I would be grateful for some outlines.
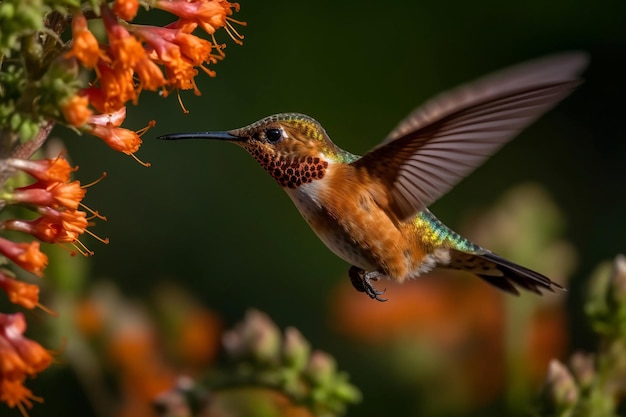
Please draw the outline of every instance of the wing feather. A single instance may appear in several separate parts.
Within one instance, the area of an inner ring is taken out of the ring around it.
[[[390,189],[391,209],[399,219],[407,219],[424,209],[444,194],[463,178],[468,175],[514,136],[565,97],[581,82],[578,77],[588,61],[584,53],[570,53],[550,57],[524,64],[487,77],[439,96],[414,111],[391,132],[383,143],[353,163],[383,181]]]

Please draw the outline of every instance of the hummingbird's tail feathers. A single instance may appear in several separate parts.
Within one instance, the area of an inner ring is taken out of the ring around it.
[[[470,254],[452,250],[451,253],[451,261],[447,268],[466,271],[472,273],[501,290],[514,295],[519,295],[518,287],[542,295],[541,289],[553,292],[556,287],[556,289],[564,290],[564,288],[547,277],[539,273],[509,261],[491,252],[487,252],[480,254]]]

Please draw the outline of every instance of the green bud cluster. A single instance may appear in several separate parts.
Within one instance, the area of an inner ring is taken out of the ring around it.
[[[31,139],[36,135],[42,122],[46,120],[62,120],[61,105],[76,93],[79,87],[78,77],[78,67],[73,61],[64,59],[65,46],[60,38],[61,33],[69,26],[68,7],[80,7],[80,2],[76,0],[2,0],[0,4],[0,133],[5,150],[17,143],[22,143]]]
[[[550,366],[536,415],[541,416],[576,417],[618,417],[621,400],[626,397],[626,257],[619,254],[611,265],[602,265],[592,276],[586,310],[587,315],[590,319],[592,327],[601,337],[600,346],[596,354],[575,353],[570,359],[568,367],[554,359]]]
[[[28,36],[33,36],[35,33],[44,29],[44,18],[51,10],[44,4],[43,0],[3,0],[0,4],[0,53],[5,57],[10,57],[19,51],[20,47],[20,38]]]
[[[361,395],[357,388],[349,383],[347,374],[339,371],[333,357],[321,351],[312,350],[310,344],[297,329],[290,327],[282,334],[275,324],[263,313],[252,310],[246,316],[245,320],[223,337],[226,352],[235,364],[235,380],[242,385],[258,385],[275,389],[288,395],[297,404],[304,405],[316,416],[336,416],[344,414],[348,404],[358,402]],[[225,385],[233,385],[231,380]]]

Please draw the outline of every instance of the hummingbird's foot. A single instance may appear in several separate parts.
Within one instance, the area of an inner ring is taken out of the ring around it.
[[[353,266],[349,270],[349,276],[352,284],[357,291],[366,293],[371,298],[381,302],[387,301],[387,299],[383,299],[378,296],[382,295],[387,290],[378,291],[370,281],[376,281],[385,274],[379,271],[373,271],[367,272],[360,268]]]

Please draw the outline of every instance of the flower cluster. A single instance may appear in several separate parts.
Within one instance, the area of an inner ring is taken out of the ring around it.
[[[52,356],[37,343],[23,336],[27,326],[22,313],[10,314],[0,314],[0,400],[12,407],[18,406],[25,416],[24,406],[32,408],[32,401],[43,401],[40,397],[34,396],[28,388],[24,387],[23,383],[26,377],[33,376],[48,367],[52,360]]]
[[[111,10],[105,2],[101,6],[101,15],[109,45],[102,45],[89,29],[86,18],[82,11],[76,10],[72,17],[72,47],[64,56],[70,59],[76,59],[84,68],[95,71],[97,78],[93,84],[78,91],[64,102],[62,109],[65,122],[101,138],[114,149],[133,156],[141,142],[138,134],[119,127],[124,119],[126,102],[136,103],[141,90],[159,91],[166,97],[172,90],[193,90],[196,95],[201,94],[194,80],[199,68],[212,77],[216,73],[206,67],[224,57],[223,46],[216,43],[214,35],[216,30],[223,27],[235,42],[240,43],[243,38],[230,23],[245,24],[231,18],[233,11],[239,10],[239,4],[221,0],[160,0],[152,2],[151,7],[164,10],[177,16],[178,20],[164,27],[127,23],[135,18],[139,4],[138,0],[116,0]],[[212,42],[191,34],[198,26],[210,35]],[[114,121],[102,123],[107,117],[111,117]]]
[[[93,254],[79,241],[79,236],[86,232],[94,237],[87,229],[90,220],[95,217],[102,218],[97,212],[90,211],[90,216],[79,208],[87,208],[81,203],[86,191],[79,181],[70,181],[70,175],[77,167],[71,167],[66,159],[61,156],[53,159],[29,160],[10,158],[4,161],[6,166],[14,170],[24,172],[36,180],[31,184],[2,192],[1,199],[4,206],[20,205],[29,209],[40,216],[34,219],[11,218],[0,221],[0,228],[5,231],[20,232],[38,239],[29,243],[16,242],[0,236],[0,254],[22,269],[41,277],[48,263],[48,258],[40,249],[40,242],[69,245],[84,255]],[[28,407],[32,406],[31,399],[38,399],[22,384],[27,376],[32,376],[46,368],[50,362],[49,354],[38,344],[21,336],[26,326],[22,314],[6,315],[0,314],[0,399],[10,406]],[[27,309],[39,307],[45,311],[53,313],[39,303],[39,289],[37,285],[19,280],[9,269],[3,268],[0,271],[0,286],[6,293],[11,302]],[[107,239],[99,239],[106,243]]]
[[[33,160],[11,159],[6,160],[7,165],[17,170],[22,170],[36,179],[34,183],[5,192],[2,197],[6,204],[23,204],[41,216],[33,220],[15,219],[8,219],[1,223],[2,229],[30,234],[41,241],[46,243],[69,244],[83,255],[89,255],[93,253],[80,242],[79,236],[86,232],[92,236],[98,237],[86,229],[90,220],[97,218],[106,219],[98,213],[91,210],[81,203],[86,191],[86,187],[81,185],[79,181],[70,181],[70,174],[78,168],[71,166],[65,158],[59,156],[53,159]],[[9,258],[25,269],[41,277],[47,260],[43,254],[39,263],[24,264],[13,258]],[[98,239],[105,243],[109,242],[105,239]],[[79,208],[89,211],[90,216],[84,211]],[[8,257],[6,250],[1,252]]]
[[[0,133],[6,136],[12,144],[34,139],[43,121],[50,120],[70,126],[82,132],[98,136],[114,149],[133,156],[141,143],[139,132],[122,132],[120,114],[129,102],[136,104],[142,90],[159,91],[162,96],[168,96],[172,91],[193,90],[196,95],[201,94],[194,79],[200,70],[212,77],[216,73],[208,67],[224,58],[223,44],[217,44],[215,32],[223,27],[234,42],[241,44],[243,37],[233,25],[246,25],[231,17],[240,5],[223,0],[115,0],[110,7],[109,2],[94,0],[82,4],[76,0],[43,0],[39,2],[22,2],[18,0],[0,1],[0,51],[4,57],[21,57],[30,65],[19,65],[19,60],[9,59],[0,63],[0,80],[3,85],[3,101],[0,106]],[[164,27],[131,23],[137,14],[140,3],[147,9],[159,9],[174,15],[177,19]],[[91,30],[87,20],[101,20],[106,39],[99,39]],[[101,125],[102,119],[117,112],[116,123],[111,126]],[[64,34],[66,27],[71,28],[71,41],[67,45],[60,42],[60,35]],[[204,39],[192,33],[198,28],[205,32],[210,40]],[[92,75],[89,84],[84,84],[85,77],[80,76],[80,71]],[[22,37],[31,42],[19,42]]]
[[[221,28],[239,45],[243,38],[232,25],[246,25],[230,17],[240,6],[225,0],[42,0],[33,1],[0,0],[0,204],[0,287],[18,308],[33,309],[37,307],[52,314],[39,300],[39,286],[28,281],[23,271],[42,278],[49,259],[41,250],[41,244],[56,244],[75,254],[89,255],[93,253],[79,240],[85,233],[107,244],[88,229],[95,219],[106,219],[82,203],[87,186],[70,177],[75,170],[63,156],[37,160],[30,159],[43,146],[55,123],[64,125],[76,131],[101,138],[112,149],[131,156],[144,165],[135,155],[141,144],[141,136],[156,122],[150,121],[146,128],[134,131],[122,127],[128,103],[137,104],[141,91],[157,91],[162,97],[184,89],[200,94],[194,78],[200,70],[212,77],[216,73],[209,67],[224,58],[224,46],[217,43],[215,33]],[[0,314],[0,401],[25,412],[37,398],[23,384],[26,377],[32,377],[50,364],[50,356],[38,343],[21,337],[26,326],[22,314]],[[140,6],[148,9],[159,9],[174,16],[171,23],[163,27],[133,23]],[[206,34],[205,39],[194,34],[195,29]]]

